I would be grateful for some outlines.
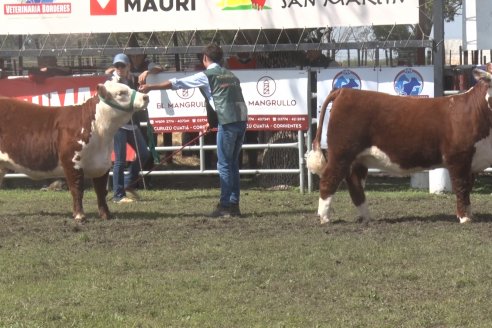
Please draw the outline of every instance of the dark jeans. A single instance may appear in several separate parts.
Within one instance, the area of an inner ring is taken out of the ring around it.
[[[118,200],[126,196],[125,189],[127,187],[137,187],[132,185],[136,183],[141,170],[140,163],[144,166],[150,157],[150,153],[140,129],[128,130],[120,128],[114,137],[114,149],[115,159],[113,169],[113,186],[114,200]],[[134,149],[137,154],[137,158],[130,163],[129,172],[126,176],[124,172],[126,164],[126,146],[127,142]]]
[[[238,122],[218,126],[217,139],[217,154],[218,160],[217,165],[217,169],[219,173],[220,181],[220,204],[224,207],[228,207],[232,204],[239,204],[240,198],[240,185],[239,162],[240,153],[244,139],[246,128],[246,122]]]

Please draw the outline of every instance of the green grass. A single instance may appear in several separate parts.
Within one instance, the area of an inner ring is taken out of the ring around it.
[[[135,204],[109,204],[116,219],[102,222],[96,216],[95,197],[91,189],[86,193],[85,208],[90,220],[83,226],[75,226],[69,217],[70,195],[66,192],[45,192],[29,189],[0,190],[0,327],[412,327],[491,327],[492,271],[492,225],[489,181],[481,179],[471,200],[477,217],[472,224],[460,225],[454,214],[455,203],[453,195],[431,195],[423,191],[408,190],[407,180],[371,178],[368,183],[368,198],[374,221],[368,225],[356,223],[356,213],[345,190],[340,190],[333,203],[335,219],[330,225],[320,226],[314,214],[317,208],[318,193],[300,194],[298,190],[274,191],[248,187],[243,190],[242,209],[244,219],[210,219],[205,216],[217,201],[218,189],[162,189],[142,192],[143,201]]]

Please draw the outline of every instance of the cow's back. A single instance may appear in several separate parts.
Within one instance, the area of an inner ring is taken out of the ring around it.
[[[445,103],[442,99],[395,96],[382,93],[349,89],[343,89],[333,103],[328,130],[328,148],[341,149],[345,154],[347,149],[351,149],[350,155],[354,156],[372,147],[388,156],[392,163],[396,163],[403,169],[418,167],[429,167],[439,165],[442,161],[442,155],[441,150],[444,145],[445,131],[450,130],[450,122],[446,114]]]

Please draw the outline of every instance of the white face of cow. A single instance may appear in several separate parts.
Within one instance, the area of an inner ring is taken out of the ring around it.
[[[110,109],[114,109],[131,114],[137,111],[145,109],[148,105],[149,99],[148,95],[139,92],[130,88],[127,85],[111,81],[106,81],[104,85],[100,84],[98,86],[98,94],[101,102],[110,107]],[[115,116],[121,115],[121,113],[116,112]]]
[[[111,81],[107,81],[103,84],[99,84],[97,89],[100,100],[100,102],[97,106],[96,115],[96,120],[97,126],[94,128],[105,130],[112,127],[116,127],[114,131],[129,121],[134,112],[143,110],[147,107],[149,100],[148,95],[136,91],[124,84],[118,83]]]
[[[476,68],[473,71],[473,75],[476,80],[482,80],[488,83],[489,87],[488,91],[486,95],[486,100],[489,107],[492,111],[492,74],[486,71]]]
[[[76,169],[83,168],[87,177],[102,175],[111,165],[110,155],[113,148],[113,138],[117,130],[124,125],[129,122],[133,114],[138,111],[143,110],[148,106],[149,98],[147,94],[141,93],[134,90],[123,84],[110,81],[108,81],[103,84],[99,84],[97,89],[100,100],[96,107],[95,117],[91,124],[91,132],[88,144],[81,140],[79,142],[82,146],[82,150],[75,152],[73,159],[74,165]]]

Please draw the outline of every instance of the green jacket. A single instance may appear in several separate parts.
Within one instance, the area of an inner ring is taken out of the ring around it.
[[[230,71],[221,67],[215,67],[204,71],[204,72],[208,79],[211,89],[212,96],[218,120],[218,123],[222,125],[236,122],[247,121],[247,107],[242,92],[239,79]]]

